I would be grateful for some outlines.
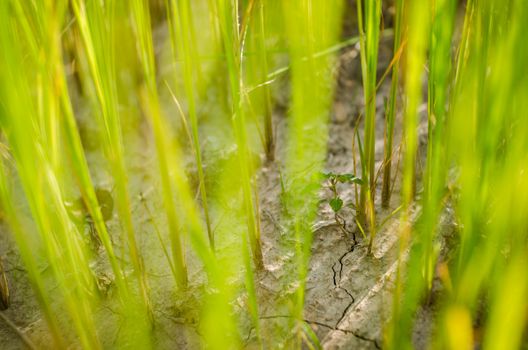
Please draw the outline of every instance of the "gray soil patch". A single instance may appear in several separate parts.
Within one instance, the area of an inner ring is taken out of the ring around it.
[[[304,316],[305,322],[313,331],[324,349],[380,349],[382,345],[382,328],[390,316],[393,282],[397,265],[398,229],[397,213],[392,219],[390,214],[397,206],[399,188],[396,184],[391,210],[378,209],[378,221],[389,218],[375,238],[372,255],[367,253],[367,245],[353,222],[354,212],[348,207],[344,209],[344,216],[347,221],[346,232],[356,232],[357,244],[333,218],[333,214],[325,200],[330,194],[323,188],[317,221],[313,226],[313,241],[306,288]],[[145,258],[156,320],[153,337],[156,349],[195,349],[200,347],[199,311],[205,290],[205,277],[197,258],[189,248],[189,278],[192,282],[189,292],[176,294],[167,263],[154,232],[159,229],[166,238],[166,228],[157,228],[153,223],[163,221],[162,203],[156,189],[159,182],[152,141],[143,130],[127,150],[133,157],[129,160],[134,216],[141,250],[146,253]],[[281,156],[279,151],[276,163],[264,165],[258,174],[265,269],[258,274],[256,282],[260,307],[262,334],[269,342],[269,348],[280,347],[273,335],[291,322],[286,301],[294,285],[283,285],[291,272],[292,256],[282,248],[289,239],[281,224],[280,183]],[[357,49],[351,46],[341,52],[338,70],[338,86],[329,129],[328,151],[326,169],[337,173],[352,173],[352,145],[354,126],[363,104]],[[50,349],[50,339],[14,244],[10,239],[6,226],[0,226],[0,256],[3,260],[12,291],[12,304],[4,314],[42,349]],[[119,317],[112,302],[111,273],[102,253],[94,257],[94,266],[99,275],[109,279],[108,298],[102,301],[97,313],[105,348],[112,348],[120,334]],[[376,155],[379,168],[383,155],[383,102],[388,93],[388,83],[381,86],[377,102],[378,109]],[[245,294],[241,292],[237,302],[243,323],[240,332],[247,348],[256,348],[255,336],[245,309]],[[7,350],[23,348],[16,333],[0,320],[0,347]],[[431,331],[430,320],[435,316],[427,309],[420,312],[421,326],[415,330],[417,347],[421,348]],[[90,152],[89,159],[92,168],[103,169],[94,175],[96,183],[111,188],[109,173],[105,173],[104,160]],[[278,150],[284,146],[286,129],[285,112],[279,105],[275,117]],[[390,59],[391,40],[385,38],[380,53],[380,67],[386,67]],[[339,191],[345,203],[355,202],[353,186],[342,186]],[[116,216],[107,224],[115,242],[119,242],[119,224]],[[421,153],[425,148],[426,123],[423,119],[420,129]],[[282,91],[276,100],[285,99],[286,91]],[[231,154],[227,153],[220,155],[227,162]],[[139,201],[139,193],[145,194],[146,201]],[[242,290],[243,282],[237,280],[236,284]],[[206,164],[210,171],[214,171],[212,164]],[[49,286],[49,292],[53,293],[55,286]],[[396,134],[396,147],[401,138]],[[41,266],[44,272],[47,266],[44,262]]]

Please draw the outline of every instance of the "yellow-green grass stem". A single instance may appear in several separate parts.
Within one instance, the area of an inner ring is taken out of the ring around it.
[[[188,0],[180,1],[170,0],[170,7],[168,2],[166,3],[169,20],[172,47],[174,59],[177,59],[177,52],[181,53],[183,60],[183,77],[184,87],[187,98],[189,119],[190,121],[192,141],[195,158],[198,177],[198,182],[202,203],[207,232],[210,244],[213,250],[215,246],[214,237],[214,233],[211,226],[207,192],[205,182],[205,175],[203,170],[202,153],[199,136],[199,130],[196,100],[196,86],[200,80],[200,65],[193,40],[194,26],[191,16],[191,5]]]
[[[377,72],[378,52],[380,32],[381,8],[381,0],[365,1],[365,6],[363,6],[362,1],[357,1],[357,11],[361,50],[360,54],[362,73],[364,101],[365,105],[364,148],[364,157],[362,160],[365,164],[365,172],[362,173],[363,183],[361,187],[360,202],[359,221],[368,225],[370,232],[369,250],[371,249],[375,233],[375,201],[376,191],[375,152],[376,92]]]
[[[391,87],[386,115],[386,120],[384,144],[384,160],[383,171],[382,194],[382,206],[388,208],[390,204],[391,193],[392,173],[393,143],[396,114],[396,109],[398,97],[398,93],[400,68],[400,58],[392,65]],[[398,51],[402,49],[402,37],[403,31],[402,24],[404,9],[404,0],[396,0],[394,22],[394,44],[393,48],[394,56],[396,56]]]
[[[331,69],[335,57],[331,55],[315,55],[321,50],[336,44],[341,30],[343,2],[338,0],[321,2],[301,1],[297,3],[283,2],[284,24],[291,65],[291,82],[292,106],[290,110],[286,159],[287,196],[284,205],[284,219],[288,224],[288,229],[292,234],[295,242],[291,248],[294,255],[295,273],[292,280],[285,283],[296,283],[297,287],[291,303],[291,314],[294,324],[290,324],[295,335],[292,346],[300,346],[303,338],[303,319],[308,271],[308,266],[312,245],[312,223],[315,218],[317,203],[317,191],[321,184],[320,179],[325,157],[330,103],[332,99],[334,83]]]
[[[166,213],[173,256],[173,264],[176,274],[175,279],[179,288],[186,289],[188,281],[185,257],[184,243],[180,233],[178,215],[173,194],[173,185],[169,171],[168,164],[173,158],[170,145],[175,143],[172,142],[167,123],[163,119],[159,104],[156,77],[156,69],[155,64],[149,11],[147,2],[140,0],[136,0],[132,2],[132,9],[137,38],[139,42],[138,46],[139,54],[141,60],[143,76],[146,86],[146,90],[142,92],[142,99],[144,104],[152,126],[155,141],[159,167],[163,190],[162,193],[164,206]]]
[[[409,336],[412,323],[412,317],[418,298],[421,293],[420,283],[421,275],[411,270],[420,268],[420,253],[417,247],[413,246],[409,253],[409,262],[406,261],[405,253],[409,248],[411,243],[413,230],[412,213],[415,190],[416,164],[418,141],[418,107],[422,101],[422,79],[430,34],[430,8],[428,3],[420,0],[412,0],[407,3],[409,11],[408,55],[405,73],[405,88],[406,100],[404,114],[404,154],[402,188],[402,214],[400,220],[398,264],[395,291],[393,298],[392,319],[389,323],[387,332],[386,345],[388,349],[406,349],[411,347],[411,340]]]

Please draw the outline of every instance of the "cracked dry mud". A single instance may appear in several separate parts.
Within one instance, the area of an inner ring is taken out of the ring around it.
[[[348,222],[347,231],[356,231],[357,245],[335,221],[332,212],[325,200],[329,194],[322,189],[317,221],[313,227],[313,240],[306,287],[304,320],[316,334],[323,349],[382,349],[382,326],[389,319],[394,275],[396,271],[398,216],[388,220],[375,237],[372,254],[367,253],[367,241],[361,238],[353,222],[354,212],[345,205],[343,216]],[[292,255],[284,247],[292,244],[292,238],[281,225],[280,184],[279,176],[282,156],[278,153],[276,162],[266,165],[258,174],[262,228],[262,239],[265,269],[258,274],[256,282],[262,332],[263,337],[268,336],[268,348],[277,348],[280,344],[274,343],[273,334],[291,321],[287,300],[296,285],[283,283],[292,277]],[[203,293],[204,277],[196,258],[189,254],[190,277],[193,282],[191,289],[181,300],[174,296],[169,274],[161,268],[165,263],[157,240],[150,238],[153,229],[151,221],[160,219],[160,202],[149,202],[150,210],[155,213],[154,218],[148,216],[140,202],[133,205],[136,223],[141,233],[140,242],[142,251],[157,252],[146,257],[153,304],[157,317],[153,338],[157,349],[200,349],[199,298]],[[359,66],[353,47],[342,52],[338,86],[330,124],[326,169],[336,173],[353,173],[352,160],[353,125],[363,105],[361,85],[357,78]],[[6,233],[8,228],[0,227],[0,256],[6,257],[9,263],[8,277],[11,281],[13,293],[12,305],[6,314],[27,334],[39,344],[46,344],[49,340],[44,322],[37,307],[23,268],[17,270],[20,264],[18,255]],[[146,137],[135,143],[131,181],[132,193],[149,192],[146,183],[156,182],[152,142]],[[99,318],[106,347],[111,348],[119,330],[112,326],[118,318],[109,305],[102,305]],[[387,96],[388,84],[384,83],[379,90],[377,123],[376,159],[378,168],[383,155],[383,97]],[[277,150],[283,150],[286,142],[286,125],[285,110],[279,106],[274,117],[277,135]],[[4,349],[20,349],[20,341],[12,331],[0,323],[0,343]],[[247,349],[257,348],[255,334],[248,319],[241,326],[240,334]],[[353,186],[340,186],[339,192],[346,204],[354,201]],[[417,331],[424,340],[428,335],[429,311],[425,309],[424,323]],[[397,205],[398,199],[395,195],[391,209],[383,210],[378,206],[378,220],[386,219]],[[241,318],[248,317],[243,295],[237,305]],[[425,147],[424,137],[426,130],[423,122],[420,131],[422,152]],[[110,232],[120,232],[115,218],[109,225]],[[95,168],[104,167],[98,158],[92,158],[91,165]],[[108,174],[96,174],[98,183],[108,181]],[[390,39],[380,47],[390,53]],[[285,89],[281,88],[276,100],[284,99]],[[382,67],[387,65],[390,57],[380,58]],[[400,137],[397,133],[395,143],[397,147]],[[396,184],[394,193],[399,192]]]
[[[315,227],[312,248],[312,255],[309,266],[309,274],[306,287],[306,303],[304,313],[304,321],[310,325],[325,349],[381,349],[381,326],[388,315],[387,309],[391,301],[392,278],[395,271],[397,242],[394,224],[378,234],[373,249],[372,254],[368,254],[367,246],[362,240],[355,245],[352,239],[344,236],[338,225],[330,221],[322,221]],[[266,316],[261,317],[263,333],[285,323],[288,316],[273,313],[279,311],[270,305],[265,312]],[[273,284],[281,279],[276,275],[274,279],[266,278],[260,281],[260,286],[265,286],[265,290],[273,289]],[[272,295],[261,295],[265,299],[269,297],[273,299]]]
[[[320,194],[321,202],[318,211],[318,218],[313,228],[313,238],[305,296],[304,321],[315,333],[323,349],[382,349],[383,327],[390,317],[393,286],[397,265],[399,223],[397,214],[392,216],[393,210],[398,206],[399,170],[395,170],[396,178],[391,208],[382,209],[379,203],[380,183],[378,183],[377,214],[378,223],[384,222],[374,240],[372,252],[368,253],[368,238],[364,240],[353,222],[356,213],[345,204],[354,202],[355,194],[351,185],[339,185],[340,197],[345,201],[343,217],[349,223],[344,230],[335,220],[327,201],[329,193],[323,189]],[[280,282],[293,271],[287,265],[291,257],[279,248],[288,235],[280,224],[281,210],[279,200],[280,183],[277,164],[273,164],[261,171],[259,176],[260,192],[266,194],[261,199],[264,254],[266,271],[259,276],[259,301],[263,302],[260,318],[263,338],[292,321],[283,299],[285,291]],[[337,91],[333,117],[329,127],[328,153],[326,163],[326,170],[336,173],[354,173],[351,160],[353,156],[352,143],[355,108],[362,103],[343,105],[340,101],[342,95]],[[376,168],[380,167],[383,154],[383,115],[379,112],[377,117]],[[426,311],[427,316],[414,332],[422,334],[415,345],[419,347],[430,334],[431,313]],[[419,162],[423,160],[426,143],[427,126],[423,113],[419,130]],[[284,120],[278,120],[278,145],[280,149],[284,128]],[[250,327],[247,337],[248,348],[255,346],[254,332]],[[383,101],[381,97],[377,102],[379,111],[383,111]],[[344,231],[355,232],[357,242],[349,235],[345,235]],[[385,96],[387,86],[383,84],[380,91],[380,96]],[[396,142],[397,146],[401,136],[397,131]]]

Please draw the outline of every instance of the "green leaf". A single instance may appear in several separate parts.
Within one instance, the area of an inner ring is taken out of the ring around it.
[[[335,176],[336,175],[330,172],[326,173],[325,172],[321,173],[321,174],[324,179],[329,179]]]
[[[336,197],[332,199],[331,199],[329,203],[333,211],[337,213],[343,206],[343,201],[341,198],[337,197]]]
[[[360,178],[355,177],[355,178],[349,181],[349,182],[354,183],[360,185],[364,184],[363,183],[363,180]]]
[[[354,175],[355,174],[351,174],[347,173],[348,174],[343,174],[337,175],[337,180],[342,183],[351,183],[362,184],[362,180]]]

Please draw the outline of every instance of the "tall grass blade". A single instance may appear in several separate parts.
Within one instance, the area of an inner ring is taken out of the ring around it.
[[[200,63],[197,58],[195,46],[193,42],[194,25],[192,21],[191,12],[191,3],[187,0],[180,1],[170,0],[170,6],[167,2],[167,10],[169,14],[169,21],[172,47],[174,57],[177,58],[178,51],[182,59],[183,69],[183,79],[185,92],[187,96],[188,112],[190,121],[192,140],[197,169],[199,186],[207,231],[211,247],[214,249],[214,234],[212,230],[206,189],[205,184],[205,178],[202,161],[202,153],[199,136],[197,108],[196,103],[196,86],[199,82]]]
[[[398,97],[398,88],[400,84],[399,73],[400,75],[400,60],[398,57],[398,61],[393,64],[392,71],[391,86],[386,116],[386,120],[384,144],[384,161],[382,189],[382,206],[388,208],[390,204],[391,193],[392,173],[393,147],[393,143],[396,113],[396,108]],[[404,10],[404,0],[397,0],[395,4],[394,27],[394,45],[393,50],[395,57],[399,50],[403,50],[402,38],[404,29],[402,25]]]
[[[167,123],[163,119],[159,104],[156,77],[156,71],[152,39],[150,16],[147,2],[142,0],[132,1],[132,10],[138,43],[139,55],[141,58],[143,77],[146,86],[143,92],[143,101],[147,106],[148,115],[153,129],[163,190],[162,193],[170,235],[173,258],[173,264],[176,273],[175,278],[177,283],[180,288],[186,288],[187,284],[187,271],[185,257],[185,252],[179,226],[179,222],[173,192],[173,186],[169,169],[169,163],[173,158],[170,146],[175,144],[171,139]]]
[[[342,0],[320,2],[302,1],[297,3],[283,2],[284,19],[291,66],[291,80],[292,108],[289,115],[288,142],[286,152],[286,178],[289,185],[283,214],[288,225],[288,231],[295,236],[293,249],[295,260],[295,276],[292,276],[297,286],[292,302],[291,315],[294,322],[293,327],[296,336],[291,345],[300,348],[303,331],[303,319],[306,282],[312,242],[312,225],[316,215],[317,191],[320,186],[320,175],[325,157],[330,103],[333,95],[334,82],[330,70],[334,61],[334,55],[316,56],[317,52],[336,43],[341,30]]]

